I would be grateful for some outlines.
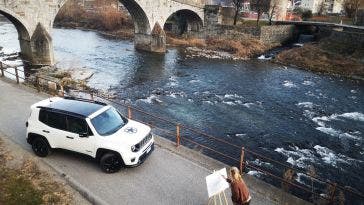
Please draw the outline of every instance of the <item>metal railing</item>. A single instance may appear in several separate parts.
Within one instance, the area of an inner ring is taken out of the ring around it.
[[[189,127],[172,120],[161,117],[125,103],[119,102],[109,98],[107,95],[98,93],[96,90],[80,90],[73,87],[63,86],[59,83],[38,75],[25,77],[25,72],[15,67],[13,72],[8,71],[11,67],[0,62],[1,77],[4,77],[6,73],[14,76],[17,83],[22,79],[26,83],[35,87],[38,92],[44,91],[53,95],[58,95],[62,96],[67,95],[86,96],[94,100],[105,101],[118,107],[131,119],[147,124],[152,127],[153,131],[162,136],[174,142],[177,147],[183,145],[201,152],[230,165],[239,166],[241,173],[245,172],[246,168],[257,171],[276,180],[282,184],[299,190],[298,194],[295,192],[292,193],[299,196],[306,195],[310,195],[309,200],[317,202],[318,199],[324,200],[327,205],[338,199],[336,194],[340,191],[344,192],[345,196],[356,197],[364,201],[364,195],[359,192],[330,181],[324,180],[310,173],[305,173],[305,170],[298,169],[286,163],[283,163],[236,144],[206,133],[197,129]],[[282,167],[283,171],[291,170],[296,173],[302,173],[311,179],[313,185],[309,187],[306,185],[298,184],[291,180],[286,178],[282,173],[278,174],[271,170],[264,169],[247,160],[248,157],[274,163],[276,167]],[[331,191],[323,194],[322,189],[317,189],[320,187],[329,187]],[[19,76],[19,72],[23,72],[23,77]],[[219,150],[220,147],[224,147],[224,151]],[[314,189],[314,181],[318,187]],[[230,150],[229,154],[226,150]]]

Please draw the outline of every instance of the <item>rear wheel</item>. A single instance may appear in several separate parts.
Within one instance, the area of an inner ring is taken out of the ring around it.
[[[120,156],[115,153],[107,153],[103,155],[100,160],[100,166],[103,172],[104,171],[106,173],[114,173],[120,170],[123,164],[123,162]]]
[[[32,148],[35,154],[40,157],[45,157],[49,154],[51,149],[48,144],[48,143],[44,138],[38,137],[32,141]]]

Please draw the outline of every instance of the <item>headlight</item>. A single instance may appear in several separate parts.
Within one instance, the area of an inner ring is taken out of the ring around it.
[[[131,145],[131,151],[134,152],[136,151],[136,148],[134,144],[132,147]]]

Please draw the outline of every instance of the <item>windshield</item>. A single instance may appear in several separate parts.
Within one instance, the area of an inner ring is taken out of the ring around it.
[[[124,126],[127,122],[127,119],[126,119],[119,114],[115,108],[110,108],[97,116],[91,120],[91,122],[94,127],[99,134],[104,136],[105,135],[109,135],[114,133]]]

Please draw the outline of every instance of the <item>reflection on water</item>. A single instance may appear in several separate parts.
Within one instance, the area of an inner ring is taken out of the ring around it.
[[[325,75],[321,75],[256,60],[242,61],[209,60],[201,58],[188,58],[183,49],[169,49],[165,55],[159,55],[134,51],[133,42],[118,40],[106,39],[94,32],[77,30],[54,29],[53,36],[56,60],[59,67],[72,67],[92,69],[95,73],[88,83],[97,88],[116,92],[118,100],[124,100],[147,111],[199,129],[224,139],[237,145],[241,145],[279,160],[284,160],[296,167],[307,169],[309,165],[313,165],[322,177],[344,184],[349,184],[364,193],[364,147],[363,143],[364,129],[364,91],[363,82]],[[0,46],[12,49],[17,37],[15,31],[8,30],[9,24],[3,23],[0,28],[1,41]],[[297,181],[304,184],[304,172],[297,174]],[[251,161],[268,169],[271,165],[257,161]],[[206,139],[195,136],[200,142],[209,143]],[[217,147],[227,152],[231,151],[227,147]],[[262,173],[252,171],[248,173],[258,175]],[[2,41],[11,37],[13,41]]]

